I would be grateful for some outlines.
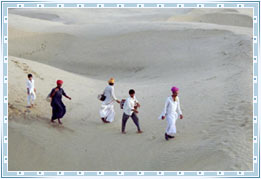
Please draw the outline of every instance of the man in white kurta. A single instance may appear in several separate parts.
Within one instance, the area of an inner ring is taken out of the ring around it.
[[[183,117],[180,105],[180,101],[178,95],[177,97],[178,92],[178,88],[174,88],[176,89],[176,91],[172,88],[173,95],[167,98],[167,99],[165,103],[164,109],[161,115],[161,118],[162,120],[166,118],[167,122],[167,126],[165,134],[165,139],[168,140],[169,138],[173,138],[175,137],[170,135],[176,134],[176,120],[180,117],[181,120]]]
[[[36,99],[36,91],[34,83],[34,80],[32,74],[28,74],[28,80],[26,81],[27,93],[27,103],[28,107],[33,107],[35,99]]]
[[[131,117],[137,128],[137,133],[141,133],[144,131],[141,131],[139,124],[139,118],[137,116],[138,111],[137,108],[141,106],[140,105],[138,101],[135,96],[135,92],[132,88],[129,92],[130,97],[128,97],[124,103],[123,109],[122,126],[122,133],[125,134],[126,134],[125,129],[128,118]]]
[[[109,85],[105,88],[103,95],[107,97],[105,99],[102,103],[100,110],[100,116],[103,122],[108,123],[112,122],[113,121],[115,116],[114,105],[114,101],[115,101],[119,103],[121,102],[116,98],[114,90],[114,79],[112,78],[108,81]]]

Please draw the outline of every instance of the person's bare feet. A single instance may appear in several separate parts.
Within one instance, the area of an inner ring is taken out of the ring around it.
[[[59,118],[58,120],[59,124],[63,124],[60,120]]]
[[[143,133],[144,132],[140,130],[136,132],[138,133],[139,134]]]
[[[122,131],[122,134],[126,134],[126,132],[124,131]]]

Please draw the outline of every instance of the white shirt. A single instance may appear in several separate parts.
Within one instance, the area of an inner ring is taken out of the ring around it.
[[[134,95],[134,98],[128,97],[124,103],[123,110],[125,114],[131,116],[133,112],[134,111],[132,111],[138,102],[138,101]]]
[[[109,85],[105,88],[104,92],[104,96],[105,94],[106,98],[103,102],[103,104],[107,105],[115,101],[116,99],[117,101],[117,99],[114,92],[114,87],[110,85]]]
[[[28,79],[26,83],[26,87],[29,89],[29,93],[34,93],[34,87],[35,89],[34,84],[34,79],[32,79],[32,81]]]
[[[176,113],[178,113],[178,115],[181,115],[182,113],[180,106],[180,103],[178,95],[176,98],[176,101],[174,101],[172,96],[171,96],[169,97],[168,97],[165,103],[164,109],[162,115],[163,116],[175,116]]]

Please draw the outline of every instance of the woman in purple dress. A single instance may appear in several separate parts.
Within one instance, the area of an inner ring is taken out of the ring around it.
[[[65,114],[66,112],[66,108],[62,101],[62,96],[64,96],[69,99],[71,100],[71,97],[67,96],[63,89],[61,88],[63,83],[63,81],[61,80],[57,80],[57,87],[52,89],[51,94],[50,92],[51,101],[52,111],[52,115],[51,122],[55,123],[54,122],[54,120],[58,119],[59,124],[63,124],[62,123],[60,120]]]

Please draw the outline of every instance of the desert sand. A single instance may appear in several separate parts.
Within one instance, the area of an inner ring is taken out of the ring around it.
[[[9,41],[8,88],[9,102],[8,143],[9,170],[60,170],[67,171],[78,170],[91,171],[102,170],[106,171],[117,170],[169,171],[216,170],[252,170],[252,135],[253,131],[252,114],[252,9],[247,9],[9,9]],[[129,88],[134,88],[141,105],[139,116],[143,134],[136,134],[136,129],[131,119],[127,122],[126,135],[120,134],[122,111],[115,103],[116,117],[112,124],[103,124],[99,117],[100,102],[96,96],[102,92],[110,76],[116,79],[115,88],[116,96],[120,99],[127,98]],[[158,120],[166,99],[170,94],[170,89],[174,84],[180,88],[180,98],[184,119],[177,121],[177,132],[175,140],[165,141],[164,136],[166,121]],[[71,101],[65,98],[63,100],[67,108],[67,112],[62,121],[64,125],[50,124],[51,110],[50,104],[46,100],[46,96],[55,85],[57,79],[63,79],[65,92],[72,97]],[[26,109],[26,81],[28,72],[34,75],[37,93],[36,106],[31,109]]]

